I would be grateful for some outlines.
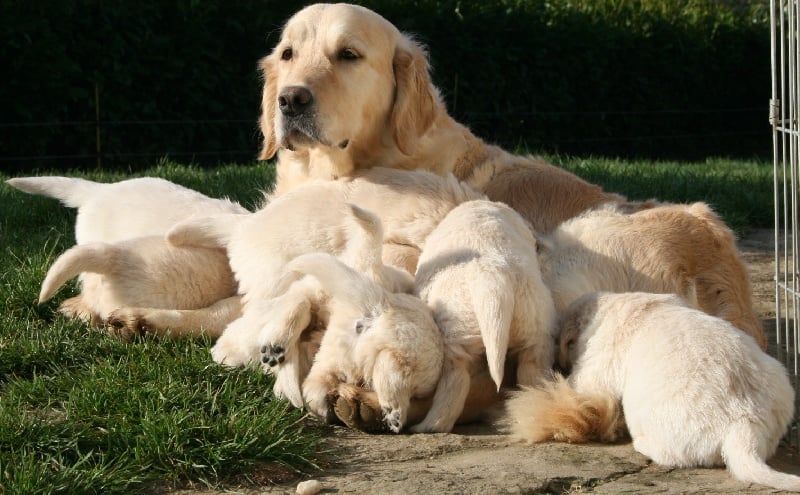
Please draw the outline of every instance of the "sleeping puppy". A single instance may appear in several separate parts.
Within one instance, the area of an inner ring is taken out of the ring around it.
[[[763,350],[767,347],[762,325],[753,308],[749,278],[745,267],[739,256],[733,233],[706,204],[700,202],[691,204],[666,204],[629,215],[620,213],[615,206],[586,213],[562,224],[548,236],[540,236],[539,261],[545,282],[552,291],[556,308],[561,314],[571,302],[584,294],[597,291],[629,292],[636,291],[677,294],[699,309],[728,321],[756,339]]]
[[[760,350],[755,340],[727,322],[691,308],[678,296],[643,293],[593,293],[581,297],[569,307],[562,318],[559,361],[563,369],[572,369],[567,382],[556,382],[520,392],[507,403],[510,427],[515,436],[534,442],[556,439],[569,441],[614,440],[621,407],[635,450],[666,466],[685,467],[726,465],[735,478],[789,491],[800,491],[800,477],[773,471],[765,462],[774,452],[793,417],[794,391],[783,365]]]
[[[329,422],[335,418],[330,399],[337,394],[340,382],[366,387],[375,392],[381,409],[383,422],[391,432],[399,433],[406,424],[412,399],[432,395],[442,372],[443,352],[443,340],[430,309],[417,297],[388,290],[368,276],[351,268],[332,256],[318,253],[298,257],[289,263],[287,270],[309,275],[318,280],[328,296],[327,305],[329,319],[313,362],[302,384],[302,397],[310,411]]]
[[[375,12],[360,6],[339,3],[310,5],[296,13],[284,26],[280,40],[272,53],[260,61],[264,82],[262,95],[260,124],[263,140],[260,159],[269,159],[278,153],[275,195],[280,195],[310,179],[333,179],[350,176],[357,170],[378,166],[409,170],[423,168],[440,175],[453,174],[490,198],[511,205],[540,232],[548,232],[562,221],[604,202],[626,203],[623,197],[612,194],[536,157],[515,156],[498,147],[487,144],[449,116],[438,90],[431,81],[426,53],[420,45]]]
[[[52,277],[42,287],[41,302],[47,299],[55,289],[80,272],[81,295],[63,301],[59,309],[62,313],[98,325],[109,321],[110,311],[123,306],[140,306],[187,308],[200,308],[234,295],[235,289],[224,254],[217,251],[201,250],[183,251],[172,248],[149,237],[162,236],[175,224],[184,219],[226,213],[242,214],[248,212],[242,206],[228,200],[211,198],[200,193],[159,178],[136,178],[113,183],[99,183],[78,178],[58,177],[21,177],[7,180],[9,185],[29,193],[43,195],[60,200],[65,206],[77,208],[75,235],[78,246],[64,255],[50,271]],[[175,335],[203,327],[213,332],[215,318],[198,318],[191,326],[173,327]],[[141,276],[135,271],[137,262],[152,267],[168,264],[174,269],[157,269]],[[203,282],[196,295],[190,290],[179,291],[177,287],[191,287],[193,277]],[[150,327],[152,331],[165,330],[169,324]],[[122,333],[127,336],[138,331],[135,326]],[[109,291],[108,282],[115,288]],[[142,239],[140,245],[133,239]]]
[[[317,276],[301,278],[300,269],[294,270],[294,259],[310,253],[336,255],[348,266],[360,271],[373,282],[360,284],[371,289],[384,288],[390,293],[410,292],[414,280],[406,271],[382,264],[381,255],[383,235],[379,219],[372,213],[350,204],[340,204],[329,197],[325,202],[329,216],[326,228],[311,228],[305,238],[282,239],[280,235],[271,236],[268,254],[260,258],[261,267],[251,265],[261,283],[270,289],[266,292],[243,294],[245,304],[242,317],[231,323],[212,349],[213,359],[230,367],[260,361],[268,365],[276,377],[274,392],[276,396],[285,398],[298,408],[310,400],[304,396],[301,388],[327,332],[333,307],[340,307],[345,303],[334,304],[327,286],[320,286],[320,280],[332,285],[323,275],[313,272]],[[312,184],[307,184],[269,204],[273,211],[278,204],[301,206],[302,202],[287,202],[288,198],[310,198],[301,192],[317,192]],[[278,273],[271,272],[277,255],[275,248],[282,247],[287,266],[282,262]],[[351,376],[359,369],[366,380],[374,374],[360,365],[351,363]],[[324,417],[325,404],[320,399],[315,402],[312,410]],[[346,274],[348,270],[338,267],[339,260],[321,265]],[[229,243],[232,252],[240,251],[239,240],[236,234]],[[264,215],[256,226],[267,227],[263,220],[279,218],[273,215]],[[323,244],[333,237],[343,246]],[[328,189],[332,182],[319,182]],[[250,287],[249,277],[243,286]],[[286,250],[287,243],[293,247]]]
[[[47,301],[59,287],[73,277],[84,274],[81,296],[82,303],[93,319],[104,321],[115,319],[115,311],[122,307],[139,306],[162,308],[166,311],[185,311],[209,307],[229,298],[237,291],[224,249],[188,248],[171,247],[162,236],[146,236],[112,243],[94,242],[77,245],[64,252],[50,268],[42,284],[38,302]],[[216,335],[217,325],[212,317],[190,326],[166,325],[156,328],[138,329],[140,333],[167,335],[174,337],[203,334]],[[135,334],[113,326],[110,328],[125,340],[130,340]]]

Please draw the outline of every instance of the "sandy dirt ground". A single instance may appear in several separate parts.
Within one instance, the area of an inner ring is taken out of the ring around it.
[[[263,472],[263,483],[228,488],[223,492],[180,490],[181,495],[204,493],[285,494],[295,493],[298,482],[317,479],[323,493],[392,494],[476,494],[597,493],[601,494],[642,493],[764,494],[777,492],[761,486],[734,481],[724,469],[669,469],[652,464],[647,458],[635,452],[629,443],[612,445],[524,444],[514,441],[491,425],[476,424],[458,427],[454,433],[426,435],[371,435],[337,426],[325,445],[331,452],[325,459],[322,470],[299,476],[279,470]],[[773,231],[757,229],[740,241],[740,247],[751,274],[756,307],[773,342],[775,324]],[[792,446],[782,445],[770,464],[777,469],[800,475],[800,457]]]

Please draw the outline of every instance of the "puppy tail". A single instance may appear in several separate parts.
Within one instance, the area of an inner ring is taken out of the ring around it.
[[[50,197],[58,200],[67,207],[79,208],[99,190],[107,185],[83,179],[55,176],[44,176],[42,177],[23,177],[7,179],[6,183],[15,188],[28,193]]]
[[[349,236],[348,246],[342,257],[346,264],[364,273],[383,287],[392,292],[410,292],[413,287],[414,280],[412,276],[404,270],[385,265],[382,260],[384,231],[382,223],[379,217],[370,211],[348,202],[347,207],[353,221]]]
[[[381,272],[383,267],[382,258],[383,227],[380,218],[370,211],[348,202],[347,207],[353,221],[352,229],[350,233],[345,259],[351,262],[350,265],[370,276],[375,280],[380,280]]]
[[[505,274],[499,273],[487,273],[483,280],[478,283],[473,283],[470,291],[477,321],[486,352],[487,362],[490,374],[498,389],[500,389],[504,376],[504,369],[510,335],[511,322],[514,311],[514,286]]]
[[[104,274],[111,273],[120,260],[120,249],[112,244],[98,242],[74,246],[63,253],[49,269],[42,284],[39,296],[39,303],[45,302],[66,282],[83,272],[87,272]]]
[[[166,239],[170,245],[181,247],[227,248],[236,227],[242,219],[246,218],[250,214],[225,214],[205,217],[192,218],[178,223],[167,232]]]
[[[349,305],[363,314],[378,314],[385,302],[385,294],[382,287],[333,256],[326,253],[312,253],[299,256],[288,263],[285,272],[287,278],[293,273],[298,273],[315,277],[330,295],[340,301]]]
[[[785,491],[800,492],[800,477],[793,475],[776,471],[765,463],[764,457],[770,453],[763,452],[764,446],[759,450],[759,444],[764,441],[758,438],[757,434],[754,430],[754,425],[746,421],[741,421],[731,426],[723,442],[722,449],[722,456],[729,470],[734,477],[742,481],[756,483]]]
[[[555,441],[571,443],[584,443],[592,441],[614,442],[624,433],[625,425],[619,401],[609,394],[582,394],[577,392],[562,375],[556,374],[555,379],[544,381],[538,388],[528,388],[513,394],[506,404],[506,413],[503,420],[504,426],[513,436],[533,443],[549,441]]]

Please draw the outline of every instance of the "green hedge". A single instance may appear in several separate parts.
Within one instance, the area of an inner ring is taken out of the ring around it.
[[[374,9],[429,47],[435,77],[453,114],[486,139],[511,147],[522,145],[540,151],[690,159],[710,155],[740,156],[767,155],[771,147],[766,115],[770,84],[768,13],[762,1],[708,0],[373,1],[359,2]],[[0,56],[5,75],[0,91],[0,166],[8,171],[37,167],[88,167],[96,163],[95,102],[99,96],[100,139],[104,166],[144,167],[166,154],[199,162],[252,158],[258,147],[259,82],[255,63],[273,47],[284,21],[305,3],[288,1],[89,0],[6,0],[0,4]],[[48,160],[26,158],[48,155]]]

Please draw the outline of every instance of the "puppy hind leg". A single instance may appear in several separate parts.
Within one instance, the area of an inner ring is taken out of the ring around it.
[[[445,359],[442,375],[436,388],[431,408],[423,421],[415,426],[411,427],[411,431],[417,433],[450,432],[461,414],[470,388],[470,375],[468,369],[468,364],[465,359],[458,359],[451,356]]]
[[[297,352],[296,346],[302,333],[312,323],[311,302],[308,293],[290,289],[290,291],[269,301],[269,313],[268,322],[260,332],[258,338],[259,347],[262,354],[262,362],[270,366],[276,366],[285,361],[288,353]]]

